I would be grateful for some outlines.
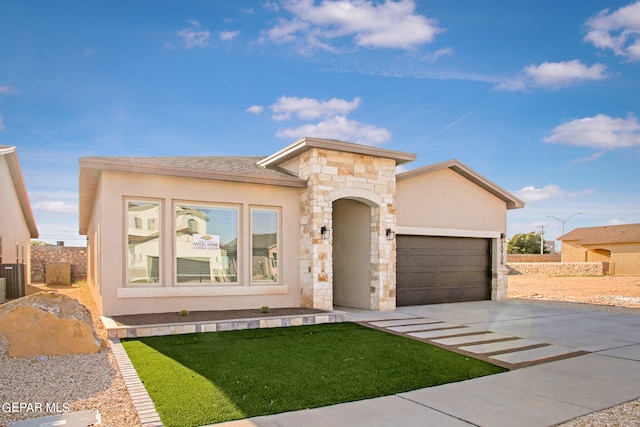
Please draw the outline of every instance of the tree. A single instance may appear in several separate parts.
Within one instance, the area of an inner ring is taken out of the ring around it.
[[[520,233],[513,236],[508,242],[507,253],[512,254],[540,254],[540,250],[542,235],[538,232],[532,232],[528,233]],[[546,246],[543,253],[550,253]]]

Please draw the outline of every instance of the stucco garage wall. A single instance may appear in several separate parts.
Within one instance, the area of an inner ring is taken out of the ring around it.
[[[267,185],[120,172],[104,170],[99,185],[100,199],[103,203],[94,214],[89,234],[93,236],[94,230],[99,236],[99,258],[108,269],[99,269],[99,282],[96,287],[101,292],[103,313],[107,315],[177,311],[184,309],[194,311],[268,306],[273,307],[299,306],[299,221],[300,189]],[[174,235],[174,202],[200,204],[215,203],[232,204],[239,207],[239,282],[233,285],[221,284],[193,285],[175,284]],[[162,202],[160,280],[157,285],[129,285],[125,284],[126,258],[126,231],[125,206],[127,198]],[[254,207],[280,207],[280,232],[282,236],[282,249],[278,255],[280,275],[279,283],[266,285],[250,285],[251,249],[249,245],[249,226],[250,208]]]
[[[457,173],[449,169],[443,169],[425,174],[397,181],[396,205],[397,209],[397,223],[399,227],[423,227],[445,229],[468,230],[476,230],[504,232],[506,221],[506,215],[505,202],[490,194]]]

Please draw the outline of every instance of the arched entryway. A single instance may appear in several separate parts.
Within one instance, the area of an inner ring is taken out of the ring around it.
[[[359,308],[370,309],[371,301],[371,258],[372,208],[366,204],[352,199],[340,199],[334,201],[332,205],[333,245],[333,305]]]

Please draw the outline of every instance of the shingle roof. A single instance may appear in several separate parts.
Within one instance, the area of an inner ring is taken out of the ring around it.
[[[624,225],[606,226],[583,228],[578,228],[558,238],[558,240],[567,241],[577,241],[583,245],[594,244],[617,243],[636,243],[640,242],[640,224],[628,224]]]
[[[85,163],[94,161],[103,164],[113,164],[136,166],[151,169],[149,170],[157,173],[157,169],[170,169],[174,171],[181,169],[186,170],[223,174],[231,176],[263,178],[281,180],[296,180],[297,178],[279,170],[272,170],[262,167],[257,164],[265,156],[189,156],[167,157],[119,157],[99,156],[99,157],[84,157],[80,161]]]

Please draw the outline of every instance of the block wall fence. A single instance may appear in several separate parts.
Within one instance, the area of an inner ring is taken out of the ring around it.
[[[87,279],[87,266],[86,247],[46,246],[31,246],[31,282],[36,283],[45,282],[46,265],[51,262],[68,262],[71,266],[71,283]]]

